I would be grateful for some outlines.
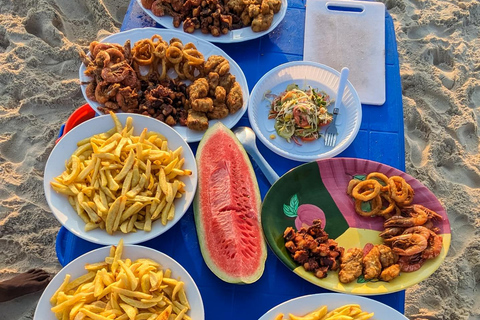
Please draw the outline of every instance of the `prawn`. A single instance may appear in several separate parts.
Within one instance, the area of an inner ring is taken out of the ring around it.
[[[428,240],[429,239],[431,234],[431,230],[423,226],[413,226],[415,227],[411,227],[404,230],[403,234],[419,234],[423,236]]]
[[[400,227],[391,227],[387,228],[382,232],[378,235],[381,237],[386,239],[391,237],[396,236],[400,234],[404,231],[404,228]]]
[[[115,84],[111,84],[105,81],[98,83],[95,89],[95,95],[96,101],[102,104],[106,104],[105,103],[116,95],[119,88],[120,88],[120,84],[116,83]]]
[[[397,253],[399,255],[405,256],[410,256],[421,252],[427,248],[428,243],[427,239],[423,236],[419,234],[403,234],[389,239],[385,239],[385,242],[391,244],[393,252]]]
[[[110,67],[103,68],[102,72],[101,73],[101,77],[106,81],[112,83],[117,83],[121,82],[126,78],[129,73],[129,69],[127,64],[123,61],[121,62],[116,64]]]
[[[128,112],[129,109],[133,109],[138,107],[138,95],[136,91],[129,87],[126,87],[119,89],[116,95],[116,100],[118,104],[118,105],[124,112]]]
[[[408,256],[403,256],[399,258],[398,263],[402,272],[413,272],[419,270],[425,261],[426,260],[421,257],[421,254],[414,254],[416,255]]]
[[[432,231],[430,231],[430,238],[428,239],[428,243],[427,248],[423,251],[422,256],[422,258],[427,259],[432,259],[436,257],[440,254],[442,247],[443,242],[443,238]]]
[[[89,82],[85,89],[86,94],[87,98],[93,101],[97,101],[95,97],[96,85],[97,84],[93,81],[91,82]]]
[[[431,219],[442,219],[442,216],[431,210],[421,205],[415,205],[404,208],[404,212],[410,215],[410,217],[394,216],[386,220],[384,224],[384,228],[393,227],[407,227],[420,226],[424,224]]]

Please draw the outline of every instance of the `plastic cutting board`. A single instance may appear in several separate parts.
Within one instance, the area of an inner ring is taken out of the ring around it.
[[[307,0],[304,47],[304,60],[317,62],[331,67],[339,71],[345,66],[350,69],[349,79],[359,95],[362,104],[383,105],[386,99],[385,84],[385,7],[383,3],[367,1],[339,1]]]

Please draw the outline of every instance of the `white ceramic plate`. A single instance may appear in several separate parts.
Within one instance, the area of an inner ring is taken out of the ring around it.
[[[187,314],[193,319],[200,320],[205,320],[203,301],[200,293],[194,281],[187,271],[177,262],[170,257],[156,250],[142,246],[130,245],[124,245],[123,259],[129,258],[133,261],[142,258],[149,258],[159,263],[163,269],[167,268],[171,269],[173,278],[179,277],[185,284],[184,286],[191,308]],[[56,291],[62,283],[66,274],[70,274],[72,280],[82,275],[86,274],[85,264],[90,263],[102,262],[109,254],[110,247],[106,246],[89,252],[79,257],[64,267],[51,281],[44,291],[37,305],[33,320],[56,320],[55,314],[51,310],[50,298]]]
[[[225,57],[230,63],[230,73],[235,76],[242,89],[244,102],[242,108],[235,113],[230,115],[223,119],[219,120],[209,120],[210,126],[219,121],[229,128],[232,128],[240,119],[247,110],[249,95],[249,90],[246,78],[242,70],[237,63],[222,50],[211,43],[207,41],[181,31],[155,28],[138,28],[114,34],[102,39],[101,42],[117,43],[123,45],[127,40],[131,40],[131,47],[137,41],[151,37],[156,34],[161,35],[166,42],[175,37],[178,38],[185,44],[189,42],[194,43],[198,50],[204,55],[205,59],[212,55],[220,55]],[[199,142],[205,133],[189,129],[185,126],[175,125],[173,128],[188,142]],[[87,98],[85,90],[87,85],[85,84],[80,86],[84,97],[88,103],[99,115],[102,114],[97,108],[102,105]],[[86,68],[82,62],[79,71],[80,83],[88,83],[91,79],[83,74]],[[184,83],[190,84],[189,80]]]
[[[302,316],[326,304],[328,311],[330,311],[347,304],[359,304],[362,310],[369,313],[374,312],[374,319],[403,320],[409,320],[406,317],[394,309],[386,305],[375,300],[359,296],[336,293],[323,293],[321,294],[316,294],[299,297],[285,302],[273,308],[263,315],[259,320],[273,320],[278,314],[283,313],[287,318],[289,313],[291,313],[297,316]]]
[[[260,79],[253,89],[250,97],[248,114],[251,125],[260,140],[272,151],[288,159],[305,162],[334,157],[347,148],[355,138],[359,130],[362,118],[362,112],[360,100],[357,93],[351,83],[347,82],[342,102],[336,122],[338,133],[336,145],[332,147],[325,146],[323,134],[328,126],[321,128],[322,137],[316,141],[308,142],[302,142],[302,145],[297,145],[293,141],[289,142],[277,134],[274,128],[275,119],[268,119],[270,107],[269,101],[264,98],[265,93],[279,94],[285,90],[289,84],[295,83],[302,89],[306,89],[310,86],[327,93],[333,101],[336,97],[340,73],[332,68],[318,63],[303,61],[296,61],[283,64],[271,70]],[[329,113],[333,111],[333,102],[328,108]],[[271,134],[275,134],[275,139],[270,138]]]
[[[153,221],[151,232],[140,231],[126,234],[118,231],[111,235],[101,229],[95,229],[88,232],[84,231],[85,224],[70,204],[67,197],[54,191],[50,185],[51,181],[65,170],[65,163],[76,149],[77,142],[83,139],[110,130],[114,125],[110,115],[98,116],[83,123],[74,128],[65,135],[53,149],[47,161],[44,174],[44,190],[48,205],[59,222],[71,232],[85,240],[104,245],[117,244],[122,237],[127,245],[146,241],[162,234],[168,230],[180,220],[191,204],[196,190],[197,182],[197,170],[195,158],[190,147],[180,135],[169,126],[155,119],[143,115],[122,113],[117,115],[124,126],[126,118],[130,116],[133,120],[134,134],[139,135],[144,128],[163,134],[168,140],[169,149],[174,150],[180,146],[184,149],[182,155],[185,159],[184,168],[192,170],[192,175],[179,178],[185,183],[185,194],[180,198],[175,200],[175,217],[164,226],[160,220]]]
[[[192,34],[197,37],[211,42],[220,43],[230,43],[241,42],[255,39],[267,34],[276,28],[285,16],[288,4],[286,0],[281,0],[282,2],[281,8],[279,12],[275,14],[270,28],[261,32],[253,32],[250,26],[235,30],[233,30],[226,34],[218,37],[215,37],[210,34],[204,34],[199,30],[194,30],[196,31]],[[140,7],[155,21],[164,27],[169,29],[173,29],[183,31],[183,22],[178,29],[173,26],[173,17],[169,15],[166,15],[162,17],[155,16],[152,11],[144,8],[141,3],[141,0],[137,0]]]

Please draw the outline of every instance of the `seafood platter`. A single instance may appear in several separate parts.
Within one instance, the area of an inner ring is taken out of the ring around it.
[[[210,42],[239,42],[265,36],[260,42],[275,41],[274,29],[281,25],[287,10],[286,0],[231,1],[225,6],[222,1],[132,0],[142,11],[167,29],[145,27],[123,31],[90,43],[88,49],[80,52],[79,82],[90,112],[64,132],[53,149],[45,167],[44,188],[49,207],[63,227],[57,238],[57,251],[75,250],[43,293],[33,319],[202,320],[206,318],[256,318],[262,320],[407,319],[389,297],[428,278],[446,258],[452,237],[446,211],[431,191],[412,176],[384,163],[361,159],[364,142],[372,139],[370,127],[361,125],[368,106],[362,106],[354,86],[346,80],[345,92],[337,96],[343,80],[340,72],[322,64],[299,61],[280,63],[260,75],[251,93],[243,70],[227,53]],[[232,129],[239,125],[250,125],[263,145],[259,149],[283,175],[271,185],[266,185],[261,171],[248,154],[258,148],[241,144]],[[324,138],[330,125],[338,129],[336,145],[327,146]]]
[[[199,38],[216,43],[233,43],[246,41],[258,38],[267,34],[276,28],[284,18],[287,10],[287,0],[272,0],[245,2],[241,1],[230,1],[223,5],[221,1],[211,2],[195,0],[186,1],[184,6],[183,1],[143,0],[137,0],[142,9],[155,21],[166,28],[182,30]]]
[[[88,53],[82,52],[82,64],[79,70],[82,92],[89,105],[99,114],[107,113],[111,110],[117,112],[137,113],[149,116],[173,126],[187,142],[196,142],[200,140],[208,126],[220,121],[230,128],[236,124],[247,110],[249,91],[245,76],[239,65],[222,50],[211,43],[186,33],[175,30],[151,28],[141,28],[113,34],[99,42],[95,41],[91,42]]]

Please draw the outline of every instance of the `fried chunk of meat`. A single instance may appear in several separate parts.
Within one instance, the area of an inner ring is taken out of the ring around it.
[[[363,251],[359,248],[351,248],[346,251],[341,260],[340,270],[338,275],[340,282],[345,283],[349,283],[353,281],[359,277],[362,273],[363,269]]]
[[[226,104],[229,110],[232,114],[236,112],[243,107],[243,97],[242,90],[238,82],[235,82],[232,87],[228,93],[227,97]]]

